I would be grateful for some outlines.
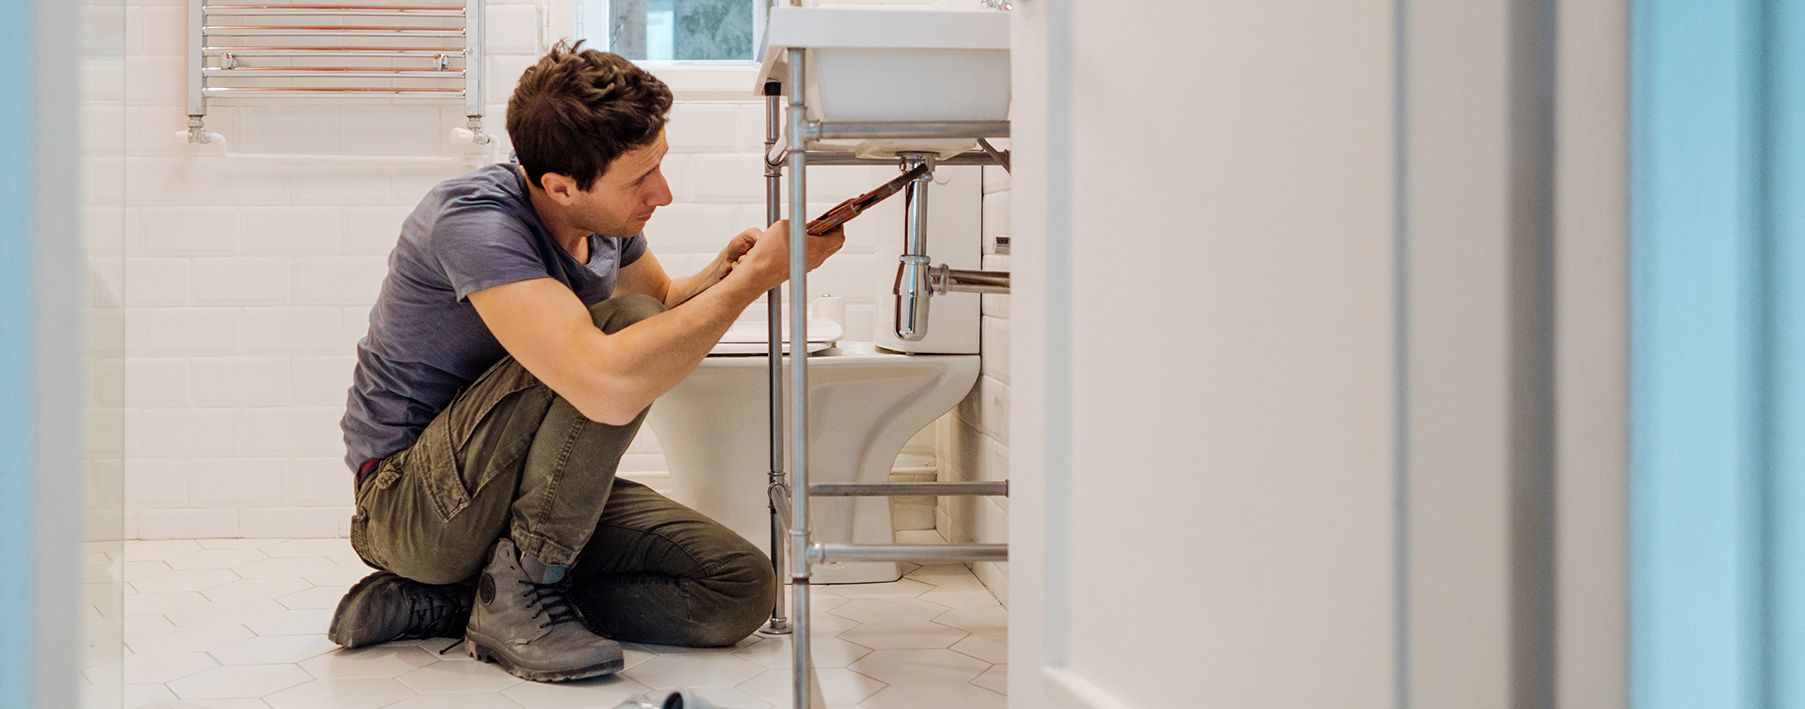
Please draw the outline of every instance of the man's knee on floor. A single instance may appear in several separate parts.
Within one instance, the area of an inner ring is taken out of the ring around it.
[[[614,297],[589,306],[594,324],[605,332],[611,334],[630,325],[664,312],[665,308],[657,298],[641,294],[627,294]]]
[[[768,619],[776,600],[776,578],[769,559],[759,553],[735,554],[713,571],[710,585],[730,598],[731,602],[721,607],[721,616],[706,624],[702,637],[696,638],[696,644],[703,646],[723,646],[733,644],[753,633]]]

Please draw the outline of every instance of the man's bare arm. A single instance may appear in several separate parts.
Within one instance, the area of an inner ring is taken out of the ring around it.
[[[640,293],[659,299],[667,309],[674,308],[722,280],[732,269],[733,265],[756,241],[763,231],[756,229],[749,229],[734,237],[720,253],[699,271],[691,276],[675,279],[670,278],[653,252],[649,249],[630,265],[620,270],[615,293]]]
[[[610,335],[596,328],[586,307],[565,285],[547,277],[489,288],[471,295],[470,300],[499,343],[528,370],[593,421],[622,426],[693,371],[736,318],[752,301],[787,278],[787,222],[780,222],[765,232],[722,280],[676,307]],[[827,238],[811,237],[808,263],[811,269],[843,245],[843,234]]]

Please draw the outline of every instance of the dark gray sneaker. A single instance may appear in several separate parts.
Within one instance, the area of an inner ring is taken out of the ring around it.
[[[530,555],[521,554],[513,542],[504,537],[495,545],[489,562],[479,578],[477,598],[465,632],[465,649],[477,660],[495,662],[512,674],[531,681],[565,681],[618,672],[624,663],[620,645],[589,630],[581,621],[566,595],[564,567],[548,567]]]
[[[463,585],[433,585],[414,581],[386,571],[378,571],[361,580],[350,589],[338,605],[329,627],[328,638],[342,647],[351,648],[409,638],[458,637],[467,623],[473,601],[471,588]]]

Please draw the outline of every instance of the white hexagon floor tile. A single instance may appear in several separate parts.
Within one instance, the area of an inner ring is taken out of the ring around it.
[[[973,590],[983,588],[982,583],[962,564],[937,564],[923,566],[910,573],[905,577],[933,585],[942,590]]]
[[[268,705],[276,709],[376,709],[417,695],[412,689],[392,679],[364,679],[335,678],[315,680],[280,691],[262,698]]]
[[[828,668],[843,667],[870,653],[871,649],[838,638],[815,636],[810,644],[812,662],[815,666]],[[786,668],[792,666],[793,656],[790,636],[768,637],[761,642],[737,651],[736,656],[755,662],[767,668]]]
[[[686,690],[717,707],[724,709],[771,709],[772,705],[764,700],[735,688],[713,687],[699,687]]]
[[[169,689],[183,700],[239,698],[259,698],[313,680],[311,676],[294,665],[246,665],[214,668],[166,683]]]
[[[226,538],[222,539],[200,539],[194,540],[198,545],[207,549],[221,549],[258,548],[277,543],[284,540],[268,538]]]
[[[878,650],[897,650],[946,648],[966,638],[969,633],[963,630],[930,622],[917,623],[896,623],[879,626],[868,624],[841,634],[840,638],[860,645]]]
[[[261,547],[262,551],[270,557],[329,557],[341,552],[352,551],[347,539],[289,539]]]
[[[171,568],[177,570],[206,569],[228,569],[268,558],[264,553],[254,548],[236,548],[234,549],[204,549],[175,557],[164,562]]]
[[[203,591],[243,580],[228,569],[199,569],[197,570],[175,570],[151,576],[131,583],[132,587],[142,593],[176,592],[189,591]]]
[[[530,709],[599,709],[613,707],[636,694],[654,691],[650,687],[630,678],[614,675],[569,682],[551,683],[525,682],[503,691],[503,695]]]
[[[478,692],[474,693],[444,694],[421,694],[388,706],[383,709],[518,709],[522,706],[504,694],[497,692]]]
[[[399,675],[396,679],[422,693],[498,692],[523,682],[491,663],[473,662],[436,662]]]
[[[1008,664],[997,664],[977,678],[971,680],[971,684],[1002,694],[1007,694],[1007,678]]]
[[[1006,709],[1008,700],[1005,696],[965,683],[934,683],[930,684],[913,684],[892,686],[880,691],[861,702],[861,706],[870,709],[921,709],[925,707],[957,707],[961,709]]]
[[[625,675],[649,686],[658,688],[699,687],[732,687],[764,671],[765,667],[735,656],[709,654],[705,655],[661,655],[624,671]]]
[[[180,652],[127,656],[90,669],[87,673],[90,678],[106,678],[110,681],[121,682],[128,684],[162,683],[188,676],[218,666],[218,662],[206,653]]]
[[[311,588],[282,596],[275,600],[292,610],[319,609],[327,609],[336,608],[338,603],[348,591],[350,584],[346,584],[342,586],[325,586]]]
[[[321,587],[328,587],[347,588],[366,577],[375,572],[367,567],[349,567],[339,565],[328,559],[321,559],[332,566],[325,568],[306,572],[301,576],[307,581]]]
[[[414,645],[391,644],[361,648],[335,650],[301,662],[299,666],[314,676],[324,678],[367,679],[392,678],[438,661],[436,657]]]
[[[178,627],[227,623],[243,623],[248,620],[265,617],[274,613],[287,611],[286,607],[268,599],[238,599],[227,601],[219,601],[173,610],[163,615],[172,624]]]
[[[125,597],[122,603],[125,616],[160,616],[170,612],[198,606],[204,607],[209,604],[209,600],[198,592],[191,591],[175,592],[140,593]]]
[[[925,623],[949,611],[950,607],[914,598],[886,598],[882,599],[854,599],[831,610],[832,614],[862,623],[893,623],[914,624]]]
[[[194,540],[176,540],[131,541],[125,543],[124,552],[126,561],[168,560],[201,550],[201,546]]]
[[[235,572],[242,577],[247,579],[277,577],[296,577],[319,571],[340,570],[344,568],[332,560],[321,556],[313,557],[271,557],[233,568]]]
[[[625,644],[626,668],[615,676],[558,684],[523,682],[492,664],[471,661],[453,639],[431,638],[352,650],[337,649],[322,636],[346,587],[371,572],[342,539],[176,540],[125,543],[121,560],[106,564],[130,580],[116,587],[125,600],[96,612],[122,628],[127,656],[98,657],[90,668],[140,705],[220,709],[286,707],[414,709],[612,707],[633,694],[687,688],[722,706],[743,709],[789,706],[790,635],[754,635],[729,648],[696,648]],[[962,565],[908,566],[906,579],[892,583],[815,587],[810,615],[815,662],[831,707],[994,707],[1006,690],[1006,666],[990,664],[1006,659],[1006,612]]]
[[[329,628],[333,611],[329,609],[288,610],[284,606],[282,610],[269,612],[245,617],[241,622],[254,633],[264,636],[273,635],[296,635],[322,633]]]
[[[1007,637],[1006,633],[986,632],[984,633],[975,633],[952,645],[950,649],[988,662],[997,663],[1007,662]]]
[[[903,598],[916,597],[930,591],[935,590],[935,586],[911,579],[905,578],[889,583],[855,584],[837,584],[830,587],[834,595],[851,599],[870,598]]]
[[[127,581],[135,581],[172,570],[167,562],[163,561],[149,560],[151,561],[129,561],[124,563],[123,579]]]
[[[269,600],[280,599],[295,593],[312,589],[314,585],[298,577],[271,577],[267,578],[243,579],[202,591],[203,595],[216,602],[243,600]]]
[[[970,605],[957,607],[933,619],[935,623],[975,633],[991,633],[1006,632],[1007,624],[1007,613],[999,606],[993,604],[988,606]]]
[[[217,624],[175,628],[135,638],[128,633],[125,643],[133,652],[143,654],[177,652],[202,652],[253,637],[247,629],[237,624]]]
[[[843,668],[822,668],[817,670],[823,697],[830,707],[850,707],[887,686],[884,682]],[[792,707],[791,690],[794,675],[787,669],[771,669],[739,685],[739,689],[777,706]]]
[[[208,652],[223,665],[286,664],[295,664],[326,653],[338,647],[321,635],[272,635],[248,639],[212,649]]]
[[[991,664],[966,655],[943,649],[925,650],[877,650],[851,665],[847,668],[893,685],[950,682],[968,682],[989,668]]]
[[[176,696],[166,687],[162,684],[134,684],[125,686],[122,696],[124,707],[133,708],[148,707],[172,703],[177,700]]]

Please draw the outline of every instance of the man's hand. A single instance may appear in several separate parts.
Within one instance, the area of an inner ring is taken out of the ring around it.
[[[722,277],[731,272],[737,263],[756,243],[763,230],[755,228],[750,228],[733,237],[716,259],[723,267],[720,273]]]
[[[753,237],[753,244],[732,262],[732,271],[746,271],[752,279],[766,290],[776,287],[789,278],[789,220],[780,220]],[[806,242],[808,251],[806,259],[808,270],[812,271],[844,246],[845,235],[842,227],[822,236],[808,236]],[[728,249],[732,249],[754,229],[737,236]]]

